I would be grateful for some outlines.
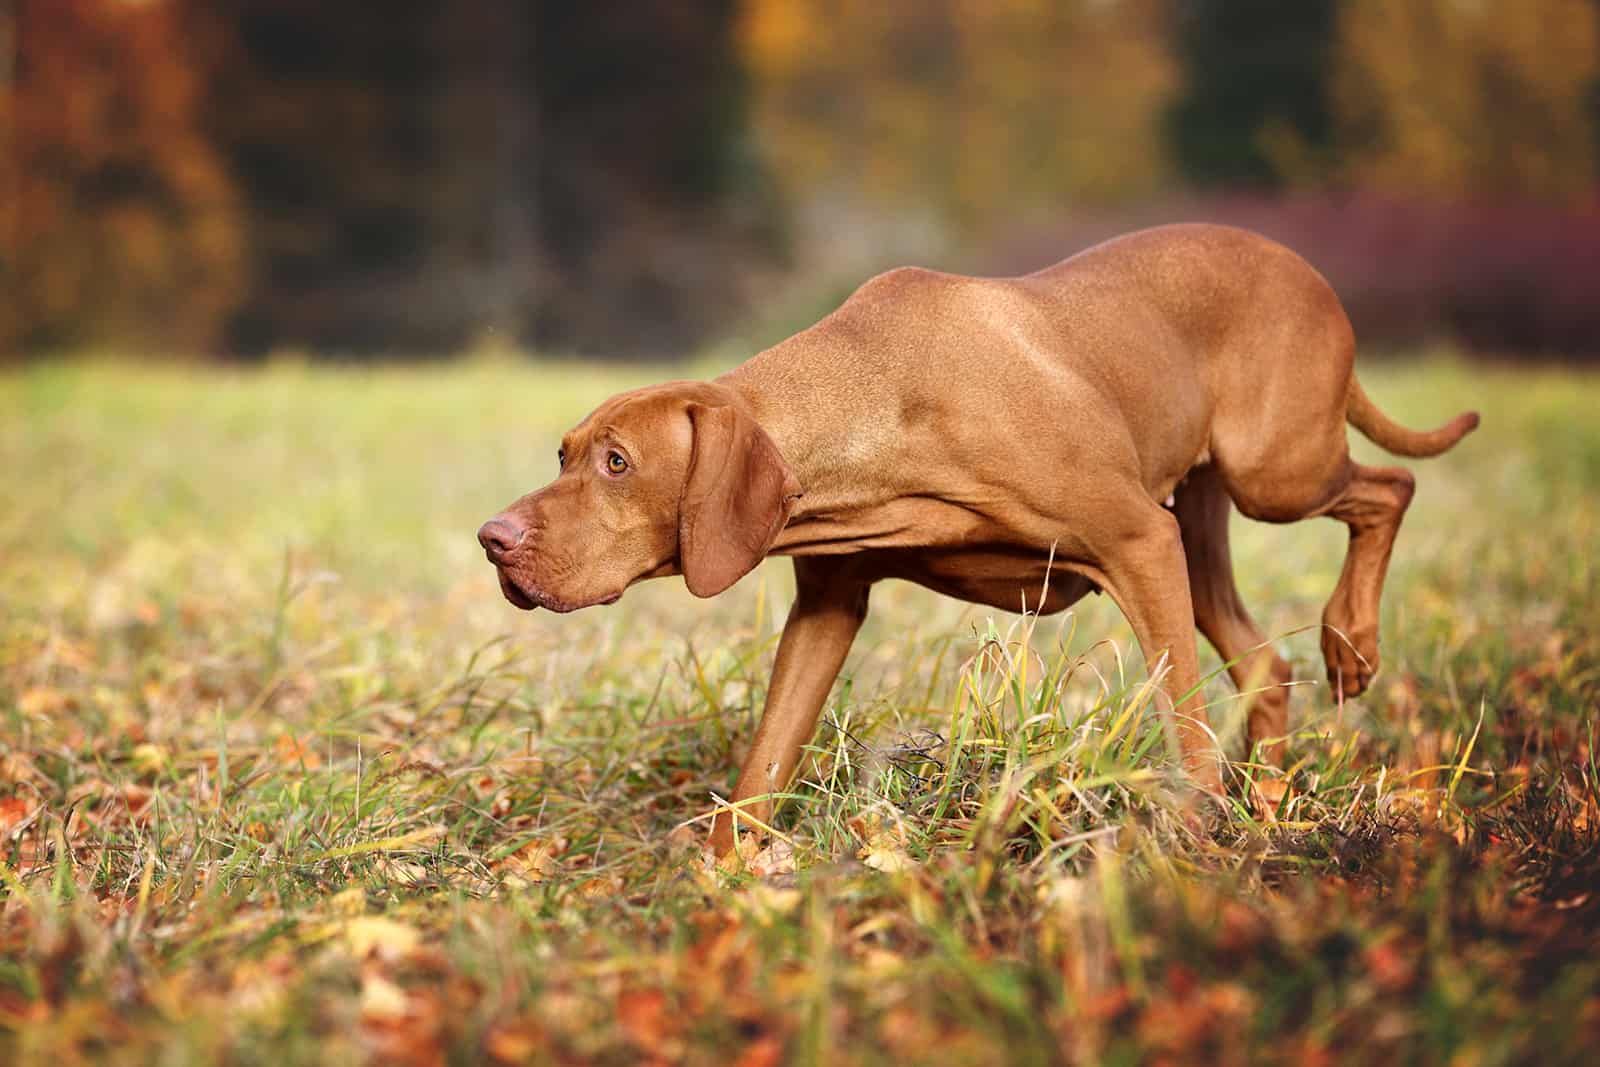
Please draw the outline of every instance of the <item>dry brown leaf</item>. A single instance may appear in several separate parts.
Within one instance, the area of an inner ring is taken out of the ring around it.
[[[1281,778],[1262,778],[1251,783],[1251,802],[1257,816],[1275,823],[1277,813],[1285,798],[1292,796],[1292,790],[1287,781]]]
[[[485,1039],[485,1049],[491,1059],[499,1063],[516,1064],[526,1062],[545,1045],[545,1035],[543,1029],[531,1019],[518,1019],[508,1023],[498,1024],[491,1029]]]
[[[783,875],[793,874],[796,870],[792,846],[787,841],[775,840],[751,856],[746,866],[749,872],[759,878],[770,878]]]
[[[858,856],[866,866],[887,873],[899,872],[915,868],[916,862],[910,855],[893,843],[886,844],[880,839],[876,839],[858,851]]]
[[[670,1022],[666,995],[658,990],[629,990],[619,995],[617,1005],[618,1021],[633,1043],[642,1050],[655,1051],[669,1036]]]
[[[783,1061],[784,1045],[781,1039],[773,1035],[767,1035],[756,1039],[746,1047],[734,1063],[734,1067],[774,1067]]]
[[[588,879],[578,885],[577,891],[580,896],[589,899],[603,898],[613,896],[621,892],[623,885],[622,880],[614,876],[603,876]]]
[[[567,842],[564,838],[550,839],[534,839],[504,858],[495,865],[508,883],[514,887],[543,882],[556,872],[559,866],[558,857],[565,851]]]
[[[684,823],[673,828],[666,836],[666,842],[672,852],[679,853],[702,848],[705,836],[704,829],[691,823]]]
[[[60,690],[49,687],[35,686],[24,690],[17,702],[18,710],[26,717],[30,718],[47,716],[61,712],[68,707],[69,697]]]
[[[0,836],[8,832],[27,818],[35,806],[30,802],[16,796],[0,798]]]
[[[312,746],[314,738],[297,738],[289,733],[279,734],[273,746],[276,754],[283,763],[307,769],[314,769],[321,766],[322,758]]]
[[[851,820],[847,827],[863,842],[856,855],[868,867],[888,873],[903,871],[916,867],[916,863],[906,851],[907,837],[904,825],[897,820],[886,824],[878,812],[866,812]]]

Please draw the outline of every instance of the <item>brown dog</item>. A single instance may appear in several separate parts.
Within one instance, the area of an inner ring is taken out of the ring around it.
[[[615,601],[634,581],[681,573],[695,596],[718,595],[772,553],[795,556],[796,597],[781,639],[763,717],[732,797],[742,811],[767,820],[770,795],[785,788],[864,615],[872,582],[895,577],[998,609],[1058,612],[1096,588],[1111,594],[1130,622],[1149,663],[1168,658],[1164,688],[1174,706],[1185,766],[1199,786],[1220,790],[1220,759],[1200,696],[1194,628],[1215,646],[1240,688],[1267,683],[1248,713],[1248,740],[1280,759],[1291,673],[1239,602],[1228,549],[1229,502],[1250,518],[1279,523],[1327,514],[1350,527],[1349,555],[1324,615],[1322,647],[1330,680],[1347,696],[1361,693],[1376,671],[1379,597],[1392,546],[1415,483],[1407,470],[1359,466],[1347,454],[1346,421],[1389,452],[1418,457],[1442,453],[1478,424],[1472,412],[1426,434],[1398,426],[1377,409],[1353,376],[1353,333],[1336,295],[1316,271],[1290,251],[1248,231],[1184,224],[1132,233],[1025,277],[987,280],[905,267],[871,279],[826,319],[709,383],[673,382],[612,397],[563,438],[560,477],[488,521],[478,534],[510,602],[562,611]],[[711,831],[718,853],[732,844],[732,823],[724,812]]]

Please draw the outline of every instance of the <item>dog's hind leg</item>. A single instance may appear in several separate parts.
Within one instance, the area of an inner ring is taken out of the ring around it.
[[[1195,625],[1221,656],[1247,707],[1246,734],[1251,751],[1259,758],[1281,766],[1285,745],[1291,668],[1273,648],[1243,604],[1236,587],[1230,552],[1228,524],[1232,505],[1215,468],[1208,465],[1194,469],[1176,492],[1173,510],[1179,521],[1186,558]]]
[[[1401,468],[1367,467],[1351,462],[1345,488],[1319,512],[1344,522],[1350,529],[1349,546],[1340,579],[1324,610],[1321,644],[1329,679],[1338,697],[1356,696],[1366,690],[1379,666],[1378,627],[1380,598],[1396,534],[1414,492],[1415,482],[1411,473]]]
[[[1400,469],[1361,466],[1350,458],[1346,433],[1347,406],[1351,403],[1354,339],[1331,291],[1324,294],[1328,314],[1312,318],[1260,350],[1296,353],[1292,358],[1253,357],[1254,389],[1223,392],[1214,416],[1210,455],[1228,495],[1244,515],[1261,521],[1283,523],[1324,515],[1343,521],[1351,531],[1344,569],[1323,615],[1322,648],[1330,681],[1339,695],[1354,696],[1365,690],[1376,671],[1379,599],[1394,540],[1415,485],[1410,473]],[[1370,411],[1361,418],[1376,423]]]
[[[1349,548],[1339,581],[1324,611],[1321,644],[1328,675],[1337,697],[1357,696],[1368,687],[1379,666],[1378,639],[1379,601],[1395,538],[1414,491],[1414,477],[1405,469],[1357,465],[1347,454],[1341,433],[1331,474],[1322,460],[1298,478],[1295,464],[1281,464],[1242,477],[1223,463],[1220,471],[1229,495],[1244,515],[1277,523],[1324,515],[1344,522],[1350,529]]]
[[[1192,607],[1181,531],[1175,517],[1147,498],[1132,497],[1124,507],[1104,511],[1099,529],[1105,548],[1095,554],[1083,571],[1114,598],[1132,627],[1146,659],[1152,668],[1166,655],[1168,667],[1162,685],[1171,704],[1184,766],[1194,784],[1211,793],[1221,793],[1221,755],[1215,744],[1200,688]],[[1120,520],[1114,523],[1103,521],[1112,514]]]

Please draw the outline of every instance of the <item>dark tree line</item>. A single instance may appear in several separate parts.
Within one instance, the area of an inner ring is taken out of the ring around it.
[[[0,234],[0,277],[8,292],[0,343],[18,351],[125,343],[250,353],[290,344],[333,353],[409,353],[458,349],[492,332],[512,343],[598,354],[670,354],[738,309],[745,266],[768,255],[774,231],[745,141],[744,88],[733,46],[733,0],[634,0],[579,4],[501,0],[388,0],[381,4],[330,4],[315,0],[11,0],[3,27],[16,61],[0,85],[7,220]],[[130,287],[152,291],[145,308],[110,309],[102,295]],[[180,306],[207,286],[211,291],[191,314]],[[184,202],[206,194],[205,218]],[[171,278],[181,260],[198,277]]]
[[[1177,0],[1174,6],[1177,49],[1187,88],[1167,114],[1168,138],[1182,171],[1196,184],[1269,186],[1280,183],[1283,177],[1266,153],[1261,131],[1273,128],[1291,131],[1318,152],[1328,148],[1334,129],[1327,89],[1335,40],[1336,0]]]
[[[380,5],[330,5],[313,0],[224,0],[195,6],[209,13],[216,97],[209,126],[246,195],[260,284],[232,324],[232,340],[249,350],[289,341],[331,350],[449,350],[494,330],[509,342],[595,353],[667,354],[715,324],[699,317],[719,293],[738,292],[735,270],[759,245],[736,200],[741,85],[731,47],[732,3],[727,0],[652,0],[588,4],[397,0]]]

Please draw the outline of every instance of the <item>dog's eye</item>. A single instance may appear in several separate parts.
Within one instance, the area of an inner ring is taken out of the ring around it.
[[[628,464],[626,459],[618,452],[613,451],[608,454],[607,461],[607,469],[614,474],[620,474],[624,472],[628,469]]]
[[[564,469],[565,463],[565,453],[564,448],[558,450],[557,456],[559,469]]]

